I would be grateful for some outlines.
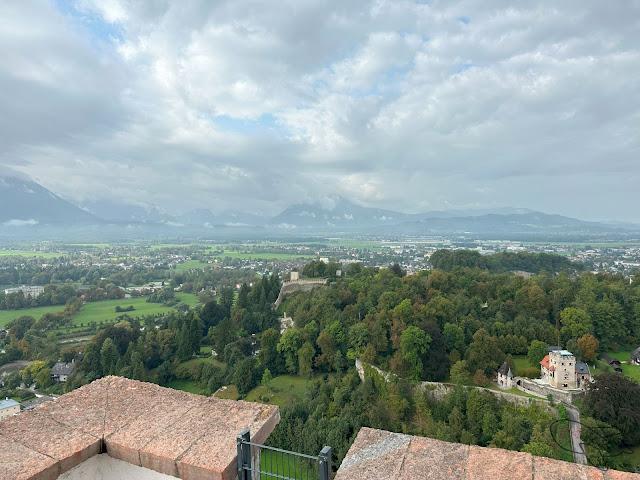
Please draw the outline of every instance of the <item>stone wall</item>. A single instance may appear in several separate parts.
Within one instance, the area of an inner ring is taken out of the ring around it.
[[[491,393],[497,397],[512,403],[522,406],[529,406],[536,403],[550,410],[553,410],[545,399],[537,399],[485,388],[472,386],[464,386],[468,389],[479,389]],[[417,387],[426,392],[433,400],[441,401],[447,393],[454,389],[456,385],[451,383],[431,382],[421,382]],[[362,381],[364,381],[365,375],[365,367],[374,371],[387,382],[391,381],[396,375],[384,371],[373,365],[363,362],[359,359],[356,359],[356,368]]]
[[[566,390],[562,390],[545,385],[541,385],[529,379],[521,377],[516,377],[514,380],[518,389],[526,393],[542,396],[546,398],[551,393],[555,402],[560,401],[571,404],[578,399],[584,397],[586,391]]]
[[[302,280],[286,281],[282,283],[281,289],[278,298],[274,304],[274,308],[278,308],[286,294],[291,293],[297,291],[310,291],[315,288],[326,284],[326,279],[315,279],[311,280]]]

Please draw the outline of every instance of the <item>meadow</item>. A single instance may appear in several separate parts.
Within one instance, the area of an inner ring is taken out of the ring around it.
[[[172,307],[165,307],[157,303],[146,303],[146,297],[140,297],[136,298],[109,300],[85,303],[81,311],[73,318],[71,328],[77,327],[83,324],[86,326],[91,322],[110,321],[125,313],[132,317],[164,313],[174,310]],[[63,310],[65,306],[59,305],[53,306],[38,307],[16,310],[0,310],[0,329],[12,320],[24,316],[31,316],[37,320],[41,318],[45,313],[55,313]],[[186,293],[176,293],[176,297],[189,306],[195,306],[198,302],[197,295]],[[119,306],[124,308],[130,305],[133,305],[135,310],[128,312],[116,312],[114,307]],[[61,330],[67,330],[66,326]]]
[[[2,328],[11,321],[22,316],[31,316],[38,321],[45,313],[54,313],[62,311],[64,309],[64,305],[56,305],[54,306],[47,306],[16,310],[0,310],[0,328]]]
[[[35,257],[41,257],[46,259],[57,258],[66,255],[65,253],[38,252],[34,251],[20,250],[0,250],[0,257],[5,256]]]
[[[621,367],[624,375],[640,383],[640,366],[629,363],[622,363]],[[630,358],[631,350],[624,350],[617,352],[606,352],[610,355],[621,362],[630,362]]]
[[[304,258],[307,259],[312,258],[316,258],[316,255],[312,254],[286,253],[255,252],[239,252],[235,250],[229,250],[225,249],[223,255],[216,255],[213,257],[221,257],[223,258],[228,257],[234,259],[245,259],[268,260],[275,259],[284,260]],[[210,250],[208,253],[213,256],[214,250]]]

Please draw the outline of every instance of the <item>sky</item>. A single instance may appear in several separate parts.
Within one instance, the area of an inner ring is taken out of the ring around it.
[[[55,193],[78,204],[107,201],[158,207],[171,215],[202,207],[218,212],[229,208],[274,215],[293,203],[323,201],[336,194],[362,205],[413,213],[454,208],[524,207],[591,220],[640,220],[640,0],[518,1],[484,1],[238,0],[224,1],[29,0],[4,2],[0,24],[0,165],[22,172]]]

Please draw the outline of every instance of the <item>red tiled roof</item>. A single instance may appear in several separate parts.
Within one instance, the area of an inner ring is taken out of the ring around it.
[[[540,363],[542,366],[551,371],[555,371],[555,367],[553,366],[550,367],[549,364],[549,356],[548,353]]]

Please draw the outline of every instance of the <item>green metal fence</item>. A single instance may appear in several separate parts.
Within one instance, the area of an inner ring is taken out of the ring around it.
[[[238,480],[331,480],[331,447],[324,447],[318,456],[314,456],[288,451],[251,442],[249,430],[242,430],[237,439],[238,463]]]

